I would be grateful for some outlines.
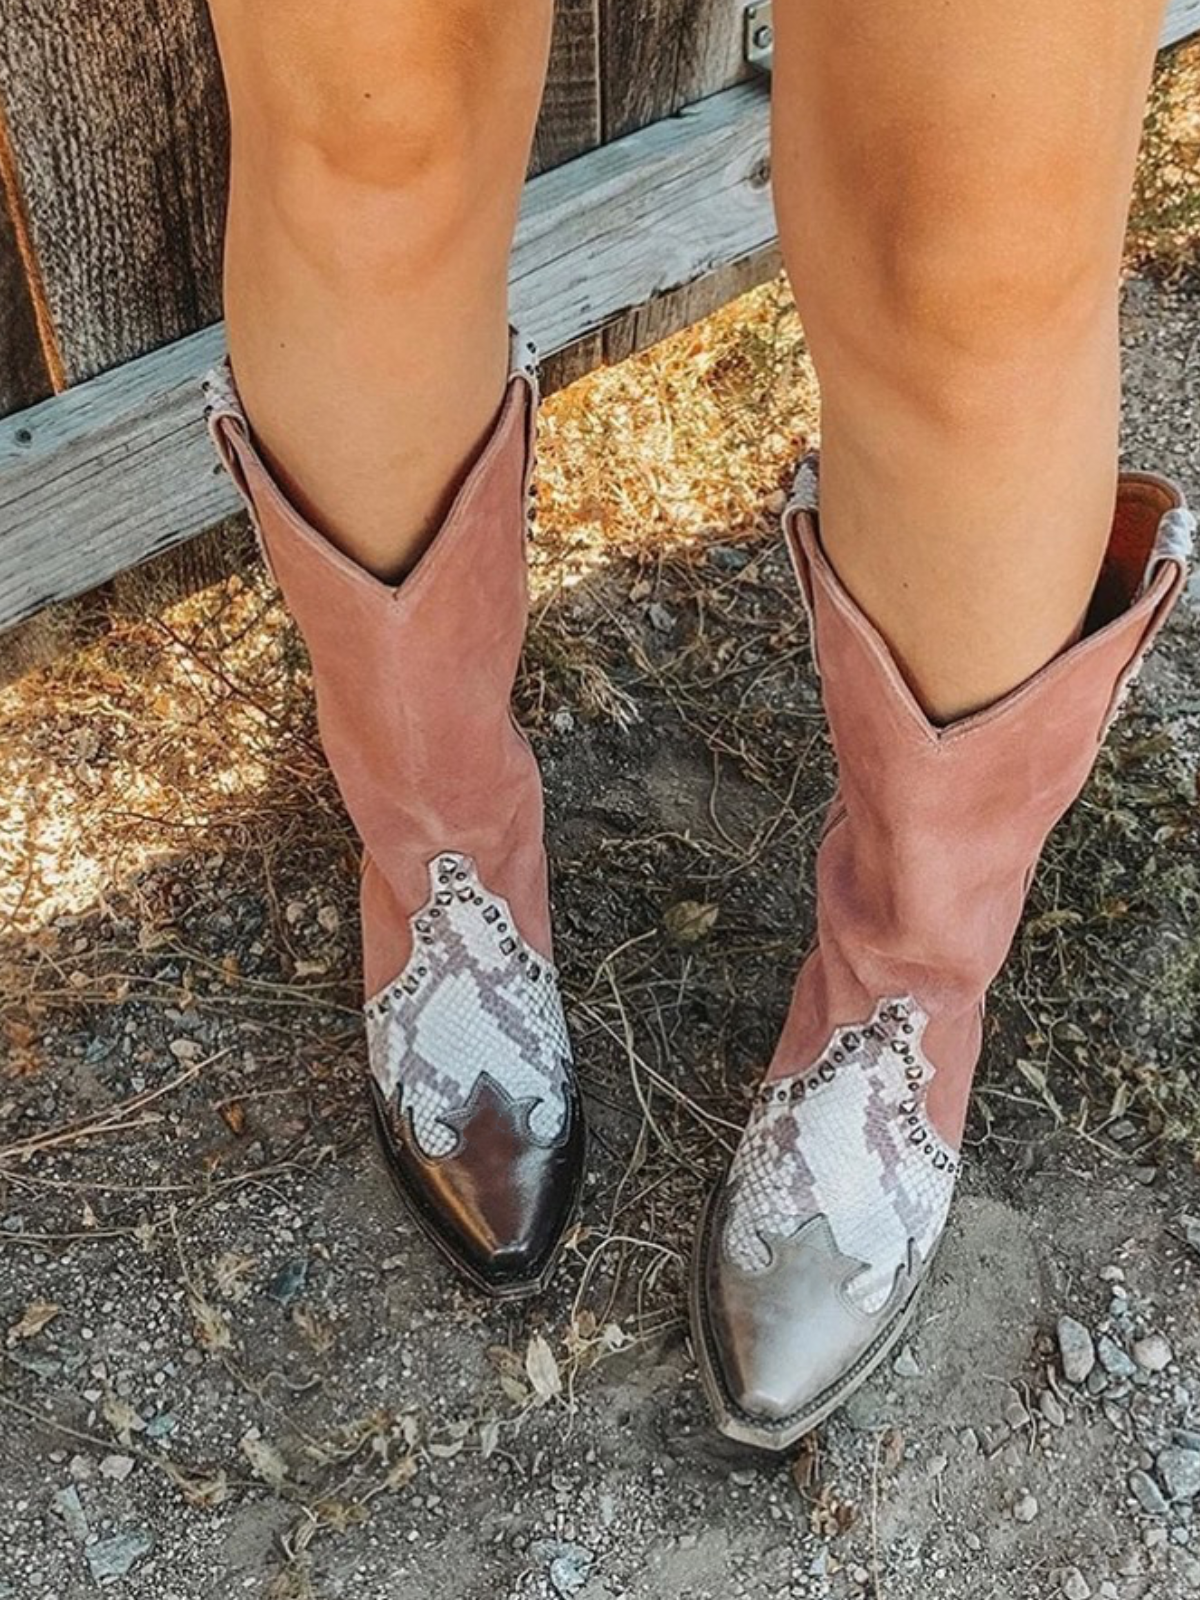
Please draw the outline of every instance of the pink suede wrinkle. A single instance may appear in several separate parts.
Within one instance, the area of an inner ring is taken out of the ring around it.
[[[365,992],[374,995],[404,969],[411,953],[410,919],[429,899],[429,863],[448,850],[472,858],[487,889],[507,901],[524,941],[548,960],[552,957],[541,783],[532,750],[511,717],[509,702],[527,623],[526,492],[531,465],[534,406],[530,382],[519,372],[511,378],[494,430],[460,489],[442,527],[413,573],[397,587],[384,585],[336,549],[289,504],[266,468],[242,421],[220,411],[212,418],[213,436],[251,506],[266,557],[310,650],[321,740],[350,817],[365,847],[362,893]]]
[[[1184,562],[1170,555],[1152,562],[1155,531],[1164,515],[1183,503],[1166,481],[1140,475],[1124,479],[1114,528],[1126,581],[1120,612],[994,706],[942,729],[929,724],[883,640],[842,586],[820,546],[817,516],[793,506],[784,518],[791,553],[812,617],[815,650],[838,767],[839,789],[818,854],[816,941],[801,969],[768,1079],[794,1075],[816,1060],[836,1027],[860,1025],[882,998],[911,996],[930,1018],[923,1045],[937,1071],[929,1095],[929,1112],[941,1136],[957,1147],[965,1118],[969,1085],[980,1050],[985,993],[1003,964],[1019,921],[1030,877],[1051,829],[1082,791],[1123,687],[1172,609],[1185,577]],[[1132,566],[1151,575],[1143,594],[1128,591]]]

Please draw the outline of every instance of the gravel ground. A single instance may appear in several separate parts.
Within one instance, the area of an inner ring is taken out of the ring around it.
[[[719,530],[685,560],[605,574],[540,621],[532,647],[568,993],[596,1135],[587,1215],[553,1290],[532,1309],[491,1308],[452,1281],[397,1210],[366,1136],[354,1015],[353,851],[334,804],[288,743],[266,786],[304,824],[305,850],[262,851],[239,826],[179,846],[4,953],[11,969],[49,989],[34,1030],[9,1021],[0,1172],[0,1598],[80,1600],[106,1587],[129,1600],[195,1600],[213,1594],[369,1600],[709,1600],[863,1596],[881,1600],[1148,1600],[1200,1593],[1200,1202],[1196,1111],[1200,588],[1149,671],[1101,773],[1054,848],[996,1005],[954,1224],[909,1344],[794,1460],[775,1462],[726,1446],[709,1429],[681,1316],[682,1265],[699,1196],[722,1162],[720,1116],[735,1124],[777,1024],[812,915],[806,874],[829,775],[801,626],[768,512],[738,538]],[[1200,292],[1133,281],[1126,298],[1129,460],[1175,473],[1200,500]],[[46,713],[45,777],[70,731]],[[581,687],[591,684],[615,713],[588,716]],[[70,756],[98,770],[104,738]],[[573,666],[554,666],[569,634]]]

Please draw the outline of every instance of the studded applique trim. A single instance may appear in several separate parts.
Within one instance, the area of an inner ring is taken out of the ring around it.
[[[897,1273],[909,1262],[913,1248],[927,1261],[945,1224],[960,1158],[933,1128],[924,1108],[933,1069],[920,1046],[928,1018],[910,997],[882,1001],[866,1025],[836,1029],[820,1058],[805,1073],[768,1083],[760,1090],[732,1167],[722,1247],[730,1260],[747,1272],[765,1271],[773,1260],[771,1241],[789,1238],[816,1215],[825,1216],[840,1254],[862,1263],[862,1270],[849,1281],[846,1294],[866,1313],[879,1312],[892,1295]]]
[[[371,1072],[390,1104],[395,1096],[400,1114],[410,1116],[415,1141],[429,1159],[452,1154],[460,1137],[450,1118],[463,1109],[485,1073],[511,1100],[529,1102],[529,1131],[539,1143],[552,1144],[562,1135],[566,1120],[571,1051],[555,970],[519,935],[506,902],[486,890],[470,857],[448,852],[430,863],[431,895],[425,906],[411,919],[414,951],[402,974],[365,1004]]]

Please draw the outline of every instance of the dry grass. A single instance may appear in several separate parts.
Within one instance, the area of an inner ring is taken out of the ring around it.
[[[1192,40],[1174,49],[1161,59],[1154,78],[1130,218],[1128,249],[1131,262],[1139,268],[1172,275],[1195,270],[1200,263],[1200,40]]]

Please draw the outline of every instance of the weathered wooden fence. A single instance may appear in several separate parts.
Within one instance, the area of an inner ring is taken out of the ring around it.
[[[220,351],[219,274],[226,159],[225,108],[203,0],[0,0],[0,422],[0,631],[59,599],[79,594],[215,525],[234,508],[230,488],[214,471],[199,422],[198,380]],[[550,357],[550,385],[655,341],[766,275],[775,265],[765,86],[748,61],[764,5],[748,29],[745,0],[559,0],[552,63],[513,263],[513,305],[518,320]],[[1164,45],[1200,29],[1200,0],[1172,0]]]

